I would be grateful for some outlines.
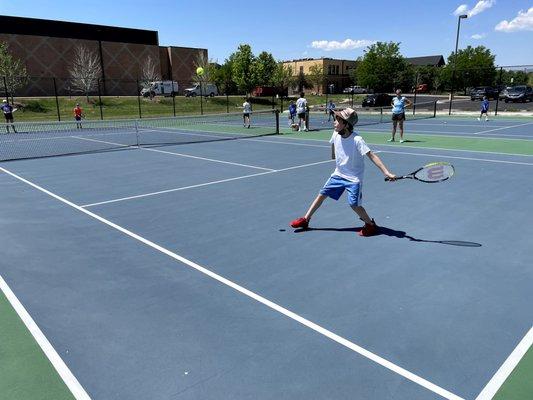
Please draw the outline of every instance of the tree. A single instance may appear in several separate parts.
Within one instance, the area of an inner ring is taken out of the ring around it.
[[[256,84],[254,77],[253,65],[255,60],[255,57],[252,52],[250,45],[246,44],[241,44],[236,52],[231,55],[232,63],[232,78],[240,91],[247,94],[251,93]]]
[[[256,84],[262,86],[272,86],[272,79],[275,69],[276,71],[277,64],[274,58],[269,52],[263,51],[256,57],[252,66],[253,72],[253,79]]]
[[[309,69],[309,73],[308,75],[309,79],[313,86],[316,90],[316,91],[318,95],[321,91],[322,86],[325,80],[324,70],[322,66],[317,64],[316,65],[312,65]]]
[[[376,91],[390,91],[396,88],[396,85],[402,85],[406,80],[406,70],[408,70],[408,64],[404,57],[399,53],[399,43],[389,42],[378,42],[367,47],[364,56],[358,60],[358,65],[356,71],[356,80],[358,84],[365,87],[372,88]]]
[[[293,71],[291,66],[286,66],[282,63],[278,63],[272,77],[272,83],[274,87],[276,87],[278,93],[284,93],[288,92],[288,88],[294,87],[296,83],[296,79],[293,75]]]
[[[451,80],[455,70],[453,86],[466,92],[466,88],[478,86],[489,86],[495,84],[496,73],[496,69],[494,64],[495,56],[491,54],[490,50],[482,46],[473,47],[469,46],[458,51],[456,57],[453,51],[448,57],[448,64],[445,68],[441,77],[448,88],[452,86]]]
[[[213,70],[212,77],[212,81],[216,84],[218,88],[221,93],[230,94],[236,93],[237,89],[235,84],[232,78],[232,59],[226,59],[224,64]]]
[[[156,64],[153,60],[151,56],[148,56],[142,66],[141,75],[141,82],[144,87],[148,87],[151,82],[161,80],[160,71]]]
[[[29,79],[26,68],[20,60],[14,58],[9,52],[8,46],[6,43],[0,42],[0,73],[1,79],[5,78],[5,82],[7,93],[11,96],[12,100],[16,89],[24,86],[28,83]]]
[[[102,74],[99,57],[96,52],[92,52],[85,45],[81,45],[76,48],[73,61],[72,61],[69,72],[71,80],[71,85],[73,89],[78,90],[84,93],[88,103],[89,101],[89,93],[98,87],[99,79]]]

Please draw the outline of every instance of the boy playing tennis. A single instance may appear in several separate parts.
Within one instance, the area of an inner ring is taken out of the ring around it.
[[[246,98],[244,103],[243,104],[243,126],[246,128],[250,128],[250,116],[252,112],[252,107],[250,102],[248,98]]]
[[[76,103],[76,105],[74,109],[73,108],[74,117],[76,121],[76,125],[77,129],[82,129],[82,125],[81,121],[83,117],[84,117],[82,108],[80,107],[79,103]]]
[[[485,116],[485,121],[486,121],[490,120],[488,118],[489,102],[486,96],[484,96],[481,105],[481,107],[480,116],[477,118],[479,122],[480,121],[484,114]]]
[[[382,171],[385,176],[393,180],[397,177],[389,171],[377,155],[370,150],[362,137],[352,130],[358,119],[357,113],[351,107],[335,113],[334,131],[330,141],[332,145],[332,157],[336,162],[336,168],[309,208],[305,216],[292,221],[290,225],[294,228],[307,228],[311,218],[327,197],[338,200],[344,191],[348,191],[348,202],[351,207],[365,224],[358,234],[362,236],[371,236],[377,234],[378,228],[374,220],[370,218],[361,204],[362,196],[362,184],[364,172],[364,154]]]

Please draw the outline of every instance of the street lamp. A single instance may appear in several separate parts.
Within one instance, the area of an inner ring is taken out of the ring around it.
[[[455,73],[457,57],[458,46],[460,27],[461,20],[464,19],[468,18],[468,15],[464,14],[458,16],[457,34],[456,39],[455,49],[454,56],[454,64],[452,73],[451,88],[449,107],[449,115],[451,115],[452,104],[453,96]]]

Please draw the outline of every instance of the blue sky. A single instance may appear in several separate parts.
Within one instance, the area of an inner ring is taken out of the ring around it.
[[[363,54],[364,46],[374,41],[401,41],[401,53],[407,57],[441,54],[447,57],[454,48],[457,22],[454,12],[470,14],[469,18],[462,21],[459,47],[483,45],[491,49],[498,65],[533,64],[533,0],[475,0],[441,1],[425,0],[381,1],[323,1],[307,0],[300,3],[275,0],[263,1],[227,1],[133,0],[127,1],[117,0],[78,2],[59,0],[53,2],[35,1],[0,0],[0,14],[7,15],[70,21],[154,30],[158,30],[160,45],[208,48],[210,59],[222,62],[242,43],[250,44],[255,54],[265,50],[271,52],[278,61],[307,57],[325,57],[353,59]]]

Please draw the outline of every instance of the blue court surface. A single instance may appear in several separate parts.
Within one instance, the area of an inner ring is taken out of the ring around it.
[[[367,160],[362,203],[380,227],[380,235],[365,238],[356,235],[362,225],[348,205],[345,195],[337,202],[328,199],[315,215],[308,230],[293,230],[288,223],[303,214],[335,166],[327,142],[283,135],[224,141],[186,144],[13,161],[0,163],[0,245],[3,253],[0,274],[60,357],[53,365],[73,373],[66,381],[77,398],[108,399],[482,399],[481,393],[532,326],[533,308],[531,236],[533,156],[404,146],[371,145],[392,172],[403,175],[429,162],[446,161],[454,165],[457,175],[444,183],[428,184],[413,181],[385,182],[379,170]],[[532,120],[500,120],[481,123],[471,118],[410,121],[409,133],[499,137],[533,141]],[[390,124],[369,127],[368,131],[390,131]]]

